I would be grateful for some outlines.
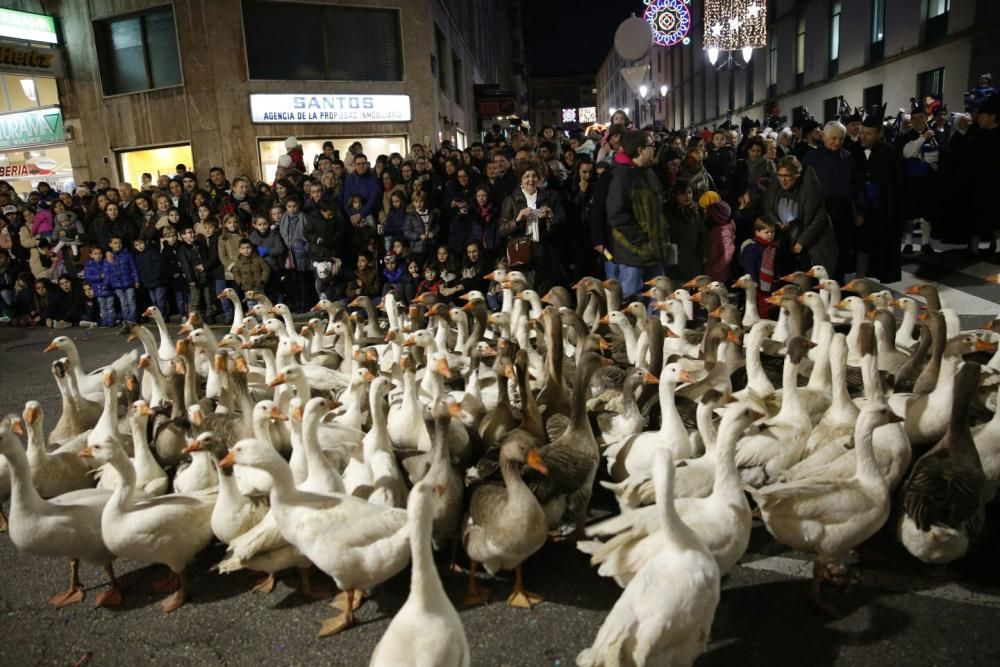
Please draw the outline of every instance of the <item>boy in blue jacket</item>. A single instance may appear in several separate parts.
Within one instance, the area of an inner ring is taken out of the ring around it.
[[[106,256],[105,269],[110,285],[118,299],[123,311],[124,322],[128,325],[137,323],[136,300],[136,289],[141,285],[138,272],[134,258],[130,251],[124,248],[122,238],[114,235],[109,242],[109,251]]]
[[[90,250],[90,257],[86,263],[83,270],[85,281],[92,286],[94,294],[98,301],[100,312],[100,321],[99,326],[104,327],[114,326],[117,314],[114,294],[110,286],[105,268],[106,263],[100,248],[95,247]]]

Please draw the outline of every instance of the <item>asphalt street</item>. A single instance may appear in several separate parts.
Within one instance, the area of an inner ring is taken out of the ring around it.
[[[270,595],[251,594],[252,579],[244,574],[221,575],[209,570],[224,552],[217,544],[203,552],[192,568],[195,586],[189,603],[170,615],[163,614],[149,584],[164,573],[162,567],[120,561],[116,564],[126,599],[118,610],[94,609],[89,605],[107,582],[102,571],[87,566],[80,573],[88,594],[85,603],[61,610],[50,608],[45,599],[67,586],[67,564],[18,553],[5,535],[0,536],[0,665],[239,665],[265,662],[275,665],[366,665],[374,646],[408,593],[408,571],[376,589],[358,613],[360,625],[336,637],[317,639],[320,622],[337,612],[296,592],[294,575],[285,577]],[[844,616],[836,620],[816,608],[805,597],[812,564],[803,556],[776,544],[761,526],[755,527],[749,553],[725,580],[708,652],[697,665],[1000,665],[1000,597],[1000,505],[990,505],[984,539],[971,555],[947,568],[923,567],[896,545],[888,527],[860,550],[859,578],[838,601]],[[441,570],[443,581],[462,618],[475,665],[505,666],[572,665],[577,652],[589,645],[621,590],[612,581],[599,577],[581,553],[564,543],[547,545],[525,564],[525,584],[547,600],[531,611],[509,608],[504,603],[513,579],[507,573],[487,584],[495,591],[488,606],[462,609],[464,577]],[[48,369],[53,357],[42,352],[54,332],[0,329],[0,414],[21,410],[26,399],[41,400],[52,427],[59,411],[58,391]],[[73,329],[84,363],[90,367],[107,363],[131,345],[112,331],[89,333]],[[979,292],[979,283],[969,280],[980,302],[997,304],[997,292]],[[986,313],[961,311],[969,319]]]

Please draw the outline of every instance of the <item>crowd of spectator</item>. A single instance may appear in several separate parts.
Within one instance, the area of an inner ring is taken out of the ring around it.
[[[199,312],[207,322],[231,322],[234,307],[217,295],[229,286],[250,303],[260,293],[301,313],[320,299],[382,298],[391,291],[403,304],[428,291],[453,302],[472,289],[486,294],[491,303],[500,287],[486,278],[497,266],[522,270],[538,292],[593,274],[619,280],[626,298],[642,293],[644,281],[661,274],[685,279],[701,273],[723,282],[747,272],[760,284],[762,297],[782,273],[821,264],[836,279],[852,274],[890,282],[899,279],[901,252],[917,252],[912,236],[919,229],[923,251],[932,253],[931,230],[995,253],[992,192],[985,181],[997,172],[999,157],[996,97],[985,97],[973,114],[951,114],[918,106],[892,120],[879,111],[849,113],[822,126],[806,117],[781,130],[750,123],[693,133],[634,128],[625,112],[616,112],[610,125],[572,129],[542,127],[537,133],[496,127],[463,151],[446,142],[436,149],[413,144],[408,155],[367,156],[358,141],[341,156],[329,141],[308,164],[296,138],[288,137],[272,183],[230,176],[218,165],[200,175],[179,164],[175,174],[143,175],[139,187],[102,178],[62,193],[42,182],[23,199],[9,184],[0,181],[0,322],[29,326],[111,326],[139,321],[146,306],[155,305],[168,318]]]

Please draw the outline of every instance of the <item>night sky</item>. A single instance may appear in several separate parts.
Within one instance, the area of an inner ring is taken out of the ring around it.
[[[529,75],[533,77],[584,74],[594,75],[612,45],[615,28],[633,13],[640,17],[644,6],[640,0],[521,0],[522,16]]]

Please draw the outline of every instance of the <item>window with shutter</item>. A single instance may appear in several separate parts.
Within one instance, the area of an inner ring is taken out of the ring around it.
[[[150,9],[141,13],[95,20],[93,25],[104,96],[132,93],[153,89],[182,85],[182,78],[172,5]]]

